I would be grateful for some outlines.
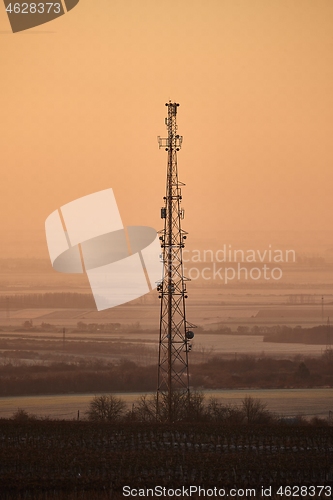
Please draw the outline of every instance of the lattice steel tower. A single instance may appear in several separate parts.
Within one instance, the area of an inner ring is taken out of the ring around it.
[[[165,121],[168,132],[168,138],[158,138],[160,148],[164,147],[168,154],[166,193],[164,200],[164,206],[161,210],[161,217],[164,221],[164,229],[160,231],[163,265],[163,278],[158,288],[161,301],[158,375],[157,408],[163,399],[167,409],[167,419],[171,422],[176,419],[177,407],[182,399],[186,400],[189,395],[189,377],[188,354],[191,349],[190,341],[195,335],[189,330],[195,326],[187,322],[185,309],[186,289],[186,280],[183,273],[183,258],[182,254],[187,234],[181,227],[181,221],[184,217],[184,211],[181,207],[182,194],[181,187],[185,185],[178,180],[177,153],[180,149],[182,144],[182,136],[177,135],[177,128],[176,117],[179,104],[169,101],[166,105],[168,109],[168,116]]]

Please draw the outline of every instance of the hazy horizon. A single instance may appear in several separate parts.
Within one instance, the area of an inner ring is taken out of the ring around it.
[[[112,187],[125,225],[147,225],[160,229],[159,211],[165,190],[166,154],[158,149],[157,136],[166,136],[164,103],[171,99],[180,103],[178,117],[179,133],[184,136],[183,147],[179,154],[179,177],[187,185],[183,190],[184,228],[190,232],[189,243],[204,248],[208,239],[220,246],[227,232],[271,232],[270,243],[281,230],[296,236],[311,231],[330,231],[331,189],[333,174],[332,124],[333,72],[331,61],[333,36],[333,3],[293,0],[271,3],[260,0],[245,2],[211,0],[208,4],[192,0],[190,10],[185,2],[158,3],[148,0],[143,3],[100,0],[96,9],[94,3],[82,0],[74,10],[46,26],[16,34],[10,34],[5,9],[0,9],[0,39],[3,71],[1,101],[2,116],[1,151],[2,179],[0,190],[2,241],[2,254],[48,256],[43,235],[45,218],[63,204],[93,192]],[[175,13],[171,22],[165,8]]]

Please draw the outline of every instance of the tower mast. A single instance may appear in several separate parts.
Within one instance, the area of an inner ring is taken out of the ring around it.
[[[168,138],[158,138],[160,148],[164,147],[168,154],[166,192],[164,199],[164,206],[161,210],[161,217],[164,221],[164,229],[160,232],[160,236],[163,260],[163,278],[158,288],[161,301],[158,374],[157,405],[157,411],[159,417],[160,405],[163,400],[167,421],[172,422],[178,418],[178,414],[187,402],[190,393],[189,380],[188,354],[191,349],[190,341],[195,335],[188,329],[195,326],[186,321],[185,302],[186,296],[186,280],[183,273],[183,262],[182,251],[185,245],[187,234],[181,227],[181,221],[184,217],[184,211],[181,207],[182,194],[181,187],[185,185],[178,180],[177,153],[181,148],[183,138],[177,134],[177,112],[179,104],[169,101],[166,105],[168,109],[168,116],[165,121],[168,132]]]

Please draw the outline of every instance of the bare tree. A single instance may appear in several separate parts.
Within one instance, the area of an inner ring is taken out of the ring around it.
[[[95,396],[89,405],[89,409],[86,413],[89,420],[94,421],[104,421],[111,422],[119,420],[124,414],[126,407],[126,403],[122,399],[115,396],[111,394],[107,395]]]
[[[259,399],[254,398],[250,396],[246,396],[242,402],[242,411],[244,415],[245,421],[247,424],[262,423],[266,423],[271,419],[271,415],[267,409],[267,403],[265,403]]]
[[[139,400],[134,403],[131,414],[131,418],[132,418],[141,422],[155,422],[157,419],[157,400],[156,395],[150,396],[146,395],[142,395]]]
[[[206,417],[206,408],[204,404],[204,396],[201,392],[192,391],[189,395],[185,394],[180,391],[174,391],[172,395],[172,418],[174,422],[179,421],[203,421]],[[159,395],[158,403],[156,393],[150,397],[146,395],[142,396],[136,403],[133,410],[133,414],[134,418],[140,421],[151,421],[167,422],[169,418],[169,402],[167,393],[163,393]]]

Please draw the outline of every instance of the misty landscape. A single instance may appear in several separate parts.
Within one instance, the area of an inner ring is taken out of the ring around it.
[[[333,296],[327,282],[320,282],[323,271],[326,278],[330,271],[330,264],[321,262],[318,266],[299,264],[285,271],[285,283],[274,286],[264,283],[209,286],[201,280],[192,281],[187,312],[197,325],[190,355],[191,407],[182,409],[175,424],[157,423],[154,399],[156,393],[159,322],[159,303],[156,291],[124,305],[98,312],[84,279],[72,276],[69,286],[63,275],[53,274],[46,262],[28,259],[7,259],[2,261],[0,307],[0,417],[4,420],[2,450],[8,457],[2,480],[6,498],[16,498],[20,491],[33,492],[31,498],[41,498],[47,490],[51,498],[72,498],[70,492],[79,489],[84,498],[115,498],[129,480],[146,489],[156,484],[171,485],[214,485],[218,479],[228,491],[234,486],[259,489],[263,484],[275,488],[282,484],[332,484],[333,351],[329,318],[333,311]],[[13,459],[18,473],[15,490],[10,481]],[[38,472],[40,482],[37,489],[30,480]],[[24,444],[7,447],[24,435]],[[34,452],[34,463],[25,458],[30,449]],[[73,454],[84,454],[85,460],[77,462]],[[265,470],[260,467],[260,455],[265,456]],[[304,277],[313,281],[304,286]],[[64,463],[63,450],[69,458]],[[52,481],[47,471],[52,469]]]
[[[333,131],[333,2],[329,0],[249,0],[159,0],[64,0],[56,3],[8,1],[0,2],[1,105],[0,262],[0,500],[84,500],[138,498],[221,498],[320,499],[333,498],[333,234],[332,229]]]

